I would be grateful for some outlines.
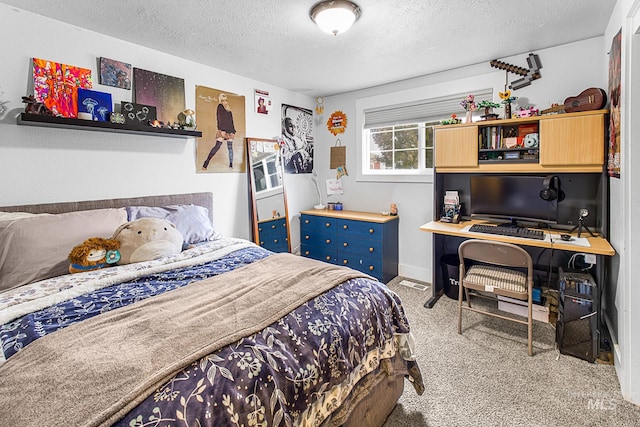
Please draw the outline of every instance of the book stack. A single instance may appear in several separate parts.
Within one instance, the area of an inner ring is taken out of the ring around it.
[[[524,148],[523,140],[526,135],[530,133],[538,133],[538,123],[526,123],[528,124],[514,125],[485,126],[480,128],[479,137],[479,149],[499,149]]]

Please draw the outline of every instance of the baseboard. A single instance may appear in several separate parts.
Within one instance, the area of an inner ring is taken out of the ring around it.
[[[403,277],[424,282],[431,283],[432,281],[432,270],[429,268],[422,268],[414,266],[402,264],[399,264],[398,269],[398,274]]]

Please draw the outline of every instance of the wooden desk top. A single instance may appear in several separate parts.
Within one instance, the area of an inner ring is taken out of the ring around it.
[[[384,223],[398,219],[398,216],[384,215],[380,213],[366,212],[362,212],[346,210],[339,211],[335,210],[319,209],[312,209],[310,210],[305,210],[301,211],[301,214],[338,218],[371,222]]]
[[[588,237],[588,232],[581,235],[588,240],[590,247],[576,245],[557,239],[550,239],[541,240],[470,232],[463,229],[474,224],[492,224],[491,222],[483,220],[468,220],[457,224],[445,223],[438,221],[432,221],[419,227],[421,231],[431,232],[431,233],[494,241],[514,243],[520,245],[556,249],[560,250],[610,256],[615,255],[615,251],[608,241],[602,237]],[[557,235],[564,232],[558,230]],[[573,237],[577,237],[577,233],[573,233]],[[548,230],[542,230],[546,234]]]

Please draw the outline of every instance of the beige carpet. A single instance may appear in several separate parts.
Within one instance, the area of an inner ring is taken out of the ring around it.
[[[402,299],[415,336],[418,349],[418,359],[427,391],[420,397],[409,384],[405,382],[405,393],[383,427],[518,426],[630,426],[640,426],[640,407],[625,401],[622,396],[614,367],[610,365],[593,364],[571,356],[561,355],[555,350],[555,331],[549,324],[534,322],[533,337],[534,356],[527,356],[526,326],[466,311],[463,314],[463,330],[461,335],[457,334],[457,302],[444,296],[430,310],[422,306],[431,294],[430,290],[422,291],[398,284],[401,279],[397,278],[388,284]]]

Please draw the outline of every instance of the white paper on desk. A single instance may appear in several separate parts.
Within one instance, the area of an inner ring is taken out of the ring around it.
[[[343,190],[342,181],[339,179],[327,179],[326,181],[326,185],[327,195],[343,194]]]
[[[545,241],[549,241],[553,243],[559,243],[569,245],[573,245],[583,247],[591,247],[590,243],[587,238],[582,238],[572,237],[570,241],[565,241],[561,239],[560,234],[545,234]]]

